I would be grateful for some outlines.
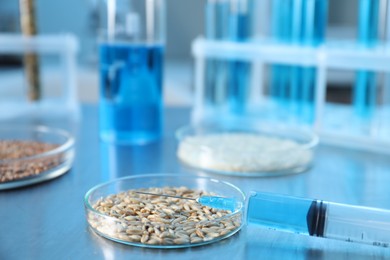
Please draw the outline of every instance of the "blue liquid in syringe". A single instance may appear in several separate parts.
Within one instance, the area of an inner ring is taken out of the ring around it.
[[[159,138],[161,134],[162,122],[162,81],[163,49],[162,45],[131,44],[109,43],[102,43],[99,48],[100,62],[100,129],[101,137],[105,140],[117,142],[132,143],[141,143],[150,141]]]
[[[298,200],[294,198],[275,194],[261,193],[256,193],[251,196],[248,204],[247,215],[247,221],[250,223],[268,227],[274,229],[306,234],[309,233],[307,225],[307,214],[312,202],[311,200]]]

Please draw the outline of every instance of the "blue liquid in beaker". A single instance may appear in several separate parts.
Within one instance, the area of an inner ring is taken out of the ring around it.
[[[134,144],[145,143],[158,139],[161,135],[162,129],[162,84],[163,50],[163,45],[115,43],[102,43],[99,49],[100,65],[100,135],[102,139],[109,142]]]

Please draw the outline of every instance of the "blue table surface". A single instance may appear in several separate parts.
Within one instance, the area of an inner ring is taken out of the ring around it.
[[[244,226],[240,232],[232,237],[216,243],[199,247],[171,250],[138,248],[115,243],[99,236],[89,229],[85,219],[83,197],[90,188],[102,182],[118,177],[149,173],[166,173],[197,174],[225,180],[237,185],[246,193],[252,190],[271,192],[321,199],[336,202],[390,209],[390,156],[381,154],[377,154],[321,145],[317,150],[313,168],[304,173],[288,176],[260,178],[245,178],[214,175],[193,171],[182,166],[176,158],[177,143],[174,133],[177,128],[189,122],[190,109],[180,108],[167,108],[165,112],[165,123],[164,136],[161,141],[149,145],[129,147],[111,145],[100,142],[98,136],[98,111],[95,105],[82,105],[82,119],[75,129],[77,141],[76,146],[76,156],[73,167],[68,173],[54,180],[27,187],[0,192],[0,259],[196,259],[281,259],[285,258],[298,259],[343,259],[390,258],[390,249],[327,239],[292,234],[264,229],[254,226]]]

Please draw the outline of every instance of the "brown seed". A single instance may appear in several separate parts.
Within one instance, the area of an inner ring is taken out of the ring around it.
[[[164,238],[163,243],[164,244],[174,244],[173,239],[171,238]]]
[[[181,210],[182,208],[182,206],[176,205],[171,205],[172,210],[174,210],[176,212]]]
[[[194,227],[193,225],[188,225],[186,227],[185,225],[182,229],[185,231],[187,231],[195,228]]]
[[[160,236],[161,234],[161,232],[158,227],[154,227],[154,233]]]
[[[215,238],[221,236],[219,235],[221,234],[217,233],[209,232],[211,233],[207,233],[207,237]]]
[[[165,231],[159,234],[160,239],[161,238],[173,237],[172,234],[171,234],[167,231]]]
[[[146,243],[147,242],[149,238],[149,234],[147,233],[146,233],[142,235],[140,242],[142,243]]]
[[[162,238],[157,236],[154,234],[153,233],[150,237],[151,241],[153,239],[158,241],[159,244],[161,244],[163,240]]]
[[[210,215],[212,214],[208,208],[206,207],[204,207],[203,210],[205,213],[205,214]]]
[[[166,208],[165,208],[161,210],[165,213],[167,213],[165,214],[170,216],[174,214],[174,211],[170,209]]]
[[[219,234],[221,235],[219,236],[223,236],[231,232],[230,230],[221,230]]]
[[[139,242],[141,240],[141,236],[139,235],[131,235],[130,234],[129,239],[134,242]]]
[[[118,234],[117,237],[122,240],[128,240],[128,236],[123,234]]]
[[[204,237],[206,238],[203,238],[203,241],[207,242],[205,241],[210,241],[215,238],[211,237]]]
[[[188,235],[189,235],[195,232],[195,228],[192,228],[185,231]]]
[[[149,240],[145,243],[153,245],[159,244],[159,241],[156,239],[151,239]]]
[[[143,234],[143,232],[142,228],[141,228],[130,226],[126,231],[127,234],[132,235],[139,235]]]
[[[190,240],[191,243],[198,243],[203,242],[203,239],[198,237],[192,237]]]
[[[206,233],[211,233],[219,231],[219,228],[214,227],[210,227],[208,228],[204,227],[203,229],[202,227],[202,231]]]
[[[174,234],[178,237],[189,238],[189,235],[183,231],[178,231],[180,232],[177,232]]]
[[[227,224],[226,229],[231,231],[232,230],[236,229],[237,227],[232,225],[228,225]]]
[[[185,219],[186,221],[186,217],[182,216],[177,218],[171,222],[172,225],[176,225],[176,224],[184,221]]]
[[[204,235],[202,231],[198,229],[195,231],[195,232],[197,236],[200,236],[198,237],[204,238]]]
[[[184,244],[189,243],[190,240],[187,238],[188,239],[184,238],[180,237],[181,238],[177,238],[172,241],[176,244]]]
[[[139,219],[139,217],[135,216],[128,216],[124,217],[125,220],[132,221],[138,221]]]

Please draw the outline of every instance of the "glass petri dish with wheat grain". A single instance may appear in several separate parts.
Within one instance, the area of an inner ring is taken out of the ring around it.
[[[59,177],[65,173],[71,168],[74,157],[74,138],[67,132],[61,129],[51,128],[44,126],[31,127],[21,126],[9,126],[0,128],[0,190],[3,190],[22,187],[50,180]]]
[[[243,222],[244,195],[240,189],[229,183],[209,178],[172,174],[147,174],[122,178],[96,186],[87,192],[84,201],[87,222],[92,230],[101,236],[116,242],[139,247],[158,248],[178,248],[199,246],[216,242],[232,236],[241,229]],[[207,195],[220,196],[235,200],[235,206],[230,210],[218,209],[200,204],[194,200],[161,196],[154,194],[161,194],[195,199]],[[153,193],[154,195],[148,195],[143,193]]]

